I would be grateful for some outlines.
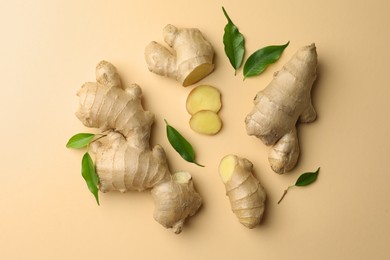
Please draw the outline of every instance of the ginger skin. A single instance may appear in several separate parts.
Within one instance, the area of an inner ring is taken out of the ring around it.
[[[253,165],[250,161],[244,158],[241,158],[235,155],[227,155],[220,161],[219,169],[220,177],[225,185],[226,193],[229,198],[232,210],[236,215],[240,222],[242,224],[246,227],[251,229],[260,223],[263,216],[266,196],[265,190],[264,189],[252,173]]]
[[[152,194],[159,194],[153,196],[155,204],[154,218],[164,227],[173,229],[174,233],[180,233],[185,219],[195,214],[201,205],[201,198],[195,190],[189,173],[179,173],[171,175],[164,150],[158,144],[151,149],[149,142],[151,127],[154,120],[154,114],[144,110],[141,103],[142,92],[140,87],[134,84],[130,87],[122,88],[119,76],[114,65],[102,60],[96,67],[96,82],[85,83],[78,92],[80,105],[76,115],[84,125],[88,127],[99,128],[103,131],[107,131],[107,139],[95,142],[90,146],[95,154],[95,162],[96,172],[99,177],[99,188],[102,192],[115,191],[125,192],[132,190],[142,191],[146,189],[152,189]]]
[[[203,36],[199,29],[193,28],[183,28],[179,29],[174,26],[169,24],[163,30],[163,35],[164,41],[175,51],[173,55],[168,49],[154,41],[148,44],[145,50],[145,58],[148,68],[150,71],[159,75],[170,77],[175,79],[184,86],[188,86],[197,82],[211,73],[214,69],[213,59],[214,53],[213,47],[211,45]]]
[[[273,145],[269,157],[269,161],[272,169],[277,173],[281,174],[289,171],[294,168],[297,162],[300,152],[296,128],[296,122],[308,123],[316,120],[316,113],[312,105],[311,98],[311,92],[312,86],[316,78],[317,56],[315,44],[311,44],[300,49],[284,67],[279,72],[275,73],[274,77],[270,84],[262,91],[258,92],[254,100],[254,108],[248,115],[245,120],[248,135],[254,135],[262,140],[265,145]]]
[[[155,206],[154,217],[156,221],[164,225],[165,227],[170,228],[177,234],[181,232],[185,219],[189,216],[194,215],[201,204],[201,199],[194,189],[191,175],[187,172],[177,172],[172,175],[172,180],[161,183],[161,185],[156,185],[151,191],[153,197],[155,202]]]

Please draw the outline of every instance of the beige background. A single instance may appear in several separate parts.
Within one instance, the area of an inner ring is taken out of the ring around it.
[[[389,1],[308,1],[150,1],[65,1],[1,1],[0,18],[1,43],[0,48],[1,93],[0,112],[1,123],[0,259],[384,259],[389,257],[390,221],[389,155],[390,135],[389,111],[390,85],[390,30]],[[204,200],[204,205],[199,213],[188,221],[182,234],[176,236],[153,220],[153,202],[149,192],[138,192],[100,194],[101,206],[97,207],[80,174],[81,151],[68,150],[64,147],[69,137],[78,132],[89,131],[74,116],[78,101],[75,93],[84,82],[94,80],[94,67],[103,58],[116,65],[125,84],[136,82],[143,88],[145,108],[156,114],[152,143],[164,145],[172,171],[187,170],[192,173],[196,187]],[[243,120],[252,107],[252,99],[271,79],[273,73],[281,68],[298,48],[312,42],[316,43],[319,56],[319,77],[313,89],[313,100],[319,119],[311,124],[298,126],[302,153],[298,166],[291,173],[281,176],[272,173],[267,161],[268,148],[255,138],[246,135]],[[194,86],[184,88],[174,81],[150,73],[144,64],[143,49],[151,39],[162,42],[161,30],[168,23],[184,27],[198,27],[215,48],[215,72],[200,82],[217,86],[223,92],[223,108],[220,114],[224,123],[224,129],[214,137],[201,136],[191,131],[187,123],[189,117],[184,106],[187,95]],[[255,166],[255,173],[265,186],[268,196],[265,220],[252,231],[240,225],[232,212],[217,170],[220,159],[230,152],[251,159]],[[222,4],[245,36],[247,55],[264,46],[292,41],[279,61],[260,76],[242,81],[242,68],[236,78],[223,50],[222,36],[226,20],[221,10]],[[165,138],[164,117],[191,141],[196,151],[198,161],[207,167],[201,168],[183,161],[174,151]],[[301,172],[315,170],[319,165],[322,169],[318,181],[309,187],[292,189],[280,205],[275,204],[285,188],[294,182]]]

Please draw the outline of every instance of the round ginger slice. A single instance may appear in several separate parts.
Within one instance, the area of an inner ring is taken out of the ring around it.
[[[190,120],[189,122],[190,126],[191,129],[198,133],[208,135],[214,135],[216,134],[221,130],[222,126],[222,122],[220,118],[216,112],[208,110],[201,110],[193,115]]]
[[[216,113],[220,110],[222,105],[221,100],[221,95],[220,91],[216,88],[212,86],[206,85],[201,85],[194,88],[189,94],[186,101],[186,108],[189,114],[193,115],[198,112],[202,110],[208,110],[212,111]]]

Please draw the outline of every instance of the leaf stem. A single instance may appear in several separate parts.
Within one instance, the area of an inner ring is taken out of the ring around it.
[[[283,199],[287,193],[288,189],[287,189],[285,190],[284,191],[284,192],[280,199],[277,203],[277,204],[281,204],[280,203]]]
[[[284,191],[280,199],[277,203],[277,204],[281,204],[280,203],[283,199],[287,193],[290,188],[295,186],[293,185],[291,186],[290,186],[285,190]]]

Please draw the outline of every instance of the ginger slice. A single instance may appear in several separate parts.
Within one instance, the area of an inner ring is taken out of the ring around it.
[[[214,135],[218,133],[222,127],[222,122],[220,118],[217,113],[209,110],[201,110],[193,115],[191,118],[189,122],[190,126],[191,129],[198,133],[208,135]]]
[[[222,105],[221,100],[221,92],[216,88],[212,86],[208,85],[200,85],[193,89],[189,94],[186,101],[186,108],[189,114],[193,115],[199,111],[204,110],[208,110],[212,111],[216,113],[220,110]]]

